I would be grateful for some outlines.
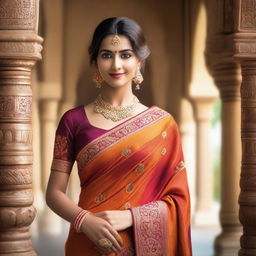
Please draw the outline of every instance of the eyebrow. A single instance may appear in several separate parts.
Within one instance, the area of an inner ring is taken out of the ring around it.
[[[106,49],[102,49],[98,52],[104,52],[102,51],[107,52],[113,53],[112,52],[112,51]],[[120,50],[119,52],[132,51],[133,53],[133,50],[131,49],[122,49],[124,50]]]

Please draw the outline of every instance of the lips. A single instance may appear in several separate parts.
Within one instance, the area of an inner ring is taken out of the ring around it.
[[[123,73],[110,73],[110,76],[114,78],[119,78],[123,76],[125,74]]]

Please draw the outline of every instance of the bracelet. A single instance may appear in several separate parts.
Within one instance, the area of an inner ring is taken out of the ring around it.
[[[90,212],[82,209],[81,209],[77,215],[74,221],[74,230],[75,228],[76,232],[80,233],[81,232],[80,227],[81,229],[81,225],[84,220],[86,216],[86,215]]]

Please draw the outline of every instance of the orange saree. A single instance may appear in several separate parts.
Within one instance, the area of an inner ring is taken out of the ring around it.
[[[106,210],[123,210],[130,209],[133,217],[133,227],[119,233],[124,242],[123,251],[117,255],[160,256],[192,256],[190,236],[190,204],[186,173],[180,139],[177,126],[171,115],[158,107],[154,106],[105,132],[85,145],[75,157],[78,167],[81,186],[81,191],[79,201],[79,206],[94,213]],[[65,248],[66,256],[101,255],[95,250],[95,246],[83,233],[76,233],[72,225],[71,225]],[[52,169],[57,170],[64,166],[70,166],[68,159],[58,158],[55,153]]]

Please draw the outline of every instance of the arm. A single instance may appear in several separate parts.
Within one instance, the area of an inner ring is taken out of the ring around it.
[[[69,222],[73,223],[77,215],[81,208],[74,203],[65,193],[66,193],[67,186],[69,178],[69,175],[63,172],[51,171],[46,193],[46,201],[48,206],[57,214]],[[83,222],[81,227],[81,231],[86,234],[89,239],[97,246],[98,240],[105,237],[109,239],[115,246],[110,249],[116,252],[121,251],[121,246],[122,242],[121,238],[115,229],[106,221],[90,213],[89,213]],[[103,253],[109,253],[109,249],[104,251],[102,248],[97,248]]]

